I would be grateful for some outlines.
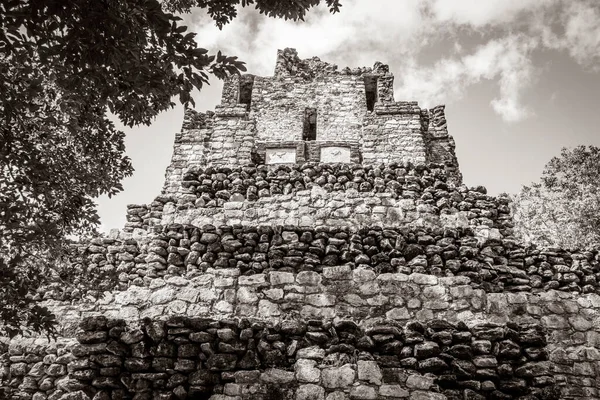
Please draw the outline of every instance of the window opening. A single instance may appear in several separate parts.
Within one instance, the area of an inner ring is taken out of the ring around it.
[[[365,90],[367,107],[367,111],[374,111],[374,106],[377,101],[377,82],[378,76],[368,76],[368,75],[364,77]]]
[[[254,81],[254,75],[241,75],[239,82],[239,99],[238,104],[245,104],[247,109],[250,109],[252,93]]]
[[[306,108],[304,113],[303,136],[303,140],[311,141],[316,140],[317,112],[316,108]]]

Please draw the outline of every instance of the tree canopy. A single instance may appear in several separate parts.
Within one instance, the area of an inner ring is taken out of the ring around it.
[[[578,146],[571,149],[563,148],[560,156],[553,157],[545,167],[540,181],[524,187],[514,201],[514,212],[517,232],[525,239],[541,246],[547,246],[571,248],[580,248],[600,245],[600,148],[593,146]]]
[[[17,334],[25,327],[38,331],[50,332],[55,322],[54,317],[38,304],[39,292],[50,279],[62,278],[69,282],[85,281],[76,276],[82,272],[57,267],[67,252],[69,235],[92,235],[99,221],[92,198],[104,194],[113,195],[122,190],[121,181],[133,171],[129,158],[125,155],[124,136],[106,116],[109,111],[127,126],[150,124],[156,115],[174,106],[174,97],[186,106],[193,105],[192,91],[201,89],[211,75],[222,78],[245,70],[244,63],[232,56],[213,54],[197,45],[195,33],[189,32],[175,13],[190,12],[194,6],[204,9],[220,28],[236,17],[238,7],[254,6],[268,16],[302,21],[308,9],[319,4],[320,0],[174,0],[161,2],[154,0],[6,0],[0,3],[0,333]],[[331,12],[339,12],[339,0],[325,0]]]

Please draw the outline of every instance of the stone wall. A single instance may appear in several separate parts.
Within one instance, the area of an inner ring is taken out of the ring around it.
[[[334,75],[324,77],[318,80],[306,81],[295,77],[281,78],[274,78],[257,77],[254,84],[251,108],[256,121],[257,139],[262,141],[285,140],[302,140],[305,108],[316,108],[317,116],[316,128],[317,132],[317,140],[357,140],[361,139],[362,122],[363,116],[366,112],[366,98],[364,92],[364,82],[362,76],[350,75]]]
[[[542,326],[547,341],[548,369],[563,393],[561,398],[596,399],[600,362],[600,331],[596,323],[600,317],[600,297],[597,282],[600,258],[597,251],[577,253],[523,248],[512,241],[474,236],[471,230],[450,229],[422,230],[413,228],[353,230],[323,227],[301,229],[264,227],[220,227],[187,228],[172,226],[163,233],[122,241],[115,239],[96,240],[78,251],[82,263],[94,263],[98,268],[113,269],[118,281],[106,287],[102,299],[88,298],[74,302],[66,297],[58,301],[49,290],[44,303],[60,317],[62,336],[71,338],[76,327],[84,318],[101,316],[127,320],[130,326],[145,317],[157,322],[166,316],[201,317],[222,321],[252,318],[274,326],[289,321],[301,324],[316,320],[326,324],[349,319],[365,330],[376,325],[403,327],[439,319],[453,324],[467,323],[472,332],[476,324],[536,323]],[[38,371],[48,369],[55,361],[33,368],[42,355],[28,352],[4,355],[1,368],[4,375],[0,388],[15,387],[31,391],[48,377]],[[401,379],[396,383],[382,381],[382,385],[401,385],[393,391],[417,399],[457,398],[437,383],[439,390],[431,386],[413,394],[416,389]],[[372,398],[372,393],[384,399],[391,389],[359,380],[351,382],[343,391],[352,398]],[[487,378],[478,383],[471,382],[460,388],[473,390],[486,398],[511,398],[494,396],[482,389]],[[69,382],[77,376],[72,367],[62,387],[74,390]],[[105,375],[95,366],[97,377],[109,377],[117,371],[106,365]],[[545,352],[523,350],[525,357],[536,357]],[[288,390],[300,390],[301,384],[291,379]],[[384,359],[381,352],[370,351],[375,361]],[[329,394],[334,389],[321,385],[317,391]],[[277,368],[290,372],[296,370],[295,364]],[[16,377],[28,377],[31,368],[34,372],[25,384]],[[45,391],[53,391],[56,386],[44,385]],[[349,369],[360,369],[359,365],[350,363]],[[499,380],[490,379],[500,391]],[[322,369],[326,366],[319,362],[315,367]],[[17,371],[7,377],[6,371]],[[234,391],[223,394],[235,396]],[[178,370],[170,369],[169,376]]]
[[[349,320],[339,320],[333,323],[314,320],[303,323],[291,320],[272,325],[246,319],[215,320],[196,318],[172,318],[165,321],[145,320],[135,326],[127,326],[124,321],[97,317],[84,320],[77,335],[79,343],[66,352],[53,346],[44,347],[27,343],[13,344],[8,351],[10,366],[3,369],[0,378],[9,382],[4,391],[13,398],[54,399],[82,399],[86,396],[99,400],[121,398],[163,399],[179,398],[232,400],[245,399],[293,399],[297,400],[388,399],[510,399],[527,394],[532,399],[559,399],[554,377],[550,375],[543,327],[530,324],[484,324],[471,327],[435,320],[424,323],[414,322],[403,327],[392,323],[380,323],[364,328]]]
[[[451,372],[445,374],[444,364],[436,360],[430,360],[419,367],[419,357],[415,357],[415,347],[411,356],[405,348],[412,346],[406,331],[436,323],[435,318],[443,318],[445,330],[450,329],[451,335],[443,334],[434,335],[431,330],[426,329],[423,340],[434,338],[440,348],[445,341],[445,349],[458,344],[450,340],[456,336],[449,326],[458,324],[463,332],[467,331],[474,332],[478,331],[479,321],[492,321],[488,334],[498,339],[506,337],[506,332],[511,332],[501,325],[512,321],[520,324],[541,323],[544,328],[540,331],[536,328],[533,333],[538,332],[536,343],[548,342],[546,349],[527,348],[522,350],[510,343],[504,343],[504,348],[480,342],[476,336],[464,342],[474,348],[481,346],[494,356],[504,352],[513,353],[510,363],[512,367],[527,360],[543,361],[547,355],[549,362],[541,364],[540,377],[519,372],[512,383],[516,391],[531,386],[524,378],[534,379],[537,384],[544,385],[549,384],[548,378],[541,378],[551,374],[562,391],[561,399],[576,398],[597,399],[597,369],[600,364],[599,341],[600,334],[592,322],[597,319],[600,306],[600,297],[596,295],[584,295],[580,296],[552,291],[537,295],[530,294],[508,293],[486,294],[482,291],[473,291],[469,287],[467,279],[463,279],[461,284],[446,288],[445,292],[452,296],[447,300],[451,308],[456,304],[466,308],[462,311],[454,310],[444,310],[438,306],[429,311],[430,315],[422,312],[412,317],[401,317],[399,313],[383,318],[364,319],[356,324],[354,317],[346,323],[342,322],[346,317],[342,312],[336,318],[318,317],[314,321],[319,321],[316,325],[309,319],[304,322],[286,317],[282,314],[268,318],[270,326],[281,327],[279,331],[262,333],[286,344],[266,347],[274,359],[282,359],[281,354],[288,354],[289,349],[295,339],[302,345],[296,344],[296,349],[309,345],[325,348],[327,354],[339,351],[346,357],[354,355],[353,348],[363,352],[363,360],[376,361],[384,377],[387,368],[395,368],[387,371],[393,375],[381,380],[381,385],[396,385],[392,388],[378,387],[376,381],[363,380],[351,381],[340,386],[337,391],[345,391],[352,398],[387,398],[386,392],[392,398],[413,396],[417,399],[431,399],[460,398],[440,389],[456,383],[451,375],[459,373],[464,381],[462,391],[468,389],[476,391],[484,390],[484,398],[514,398],[510,397],[491,396],[490,383],[495,383],[493,387],[501,389],[497,373],[508,369],[500,368],[495,372],[488,369],[501,367],[502,363],[484,357],[478,358],[476,352],[471,352],[462,365],[462,369],[456,368],[454,358],[438,357],[452,368]],[[12,340],[11,345],[12,349],[2,357],[0,387],[4,389],[17,388],[31,395],[40,389],[50,395],[56,387],[63,388],[63,392],[73,392],[82,386],[73,381],[80,377],[84,377],[83,381],[91,377],[98,378],[95,387],[99,389],[111,389],[107,382],[111,381],[111,375],[120,372],[115,367],[120,366],[126,359],[115,360],[114,354],[120,348],[114,344],[95,346],[92,351],[72,347],[72,340],[67,350],[72,350],[80,359],[95,354],[91,359],[92,363],[76,364],[67,369],[67,364],[74,360],[65,349],[57,352],[58,360],[54,357],[46,357],[38,339],[35,347],[23,346],[32,341],[24,340]],[[311,382],[321,387],[312,386],[313,390],[324,392],[336,391],[336,387],[325,384],[325,380],[335,375],[326,373],[325,368],[351,364],[337,371],[342,375],[348,375],[352,370],[360,369],[360,365],[354,365],[351,358],[343,358],[341,364],[331,364],[327,362],[336,361],[340,355],[333,355],[328,359],[316,359],[317,363],[300,362],[276,365],[263,363],[251,368],[259,368],[254,373],[258,378],[264,373],[271,374],[270,367],[287,371],[286,390],[294,390],[297,382],[292,378],[294,370],[297,374],[306,367],[318,375],[312,368],[317,368],[321,374],[321,380]],[[424,303],[431,300],[431,293],[439,292],[440,283],[443,288],[450,282],[447,278],[441,278],[436,282],[428,276],[415,275],[407,278],[406,283],[419,282],[419,291],[405,295],[409,301],[417,299]],[[161,310],[133,315],[127,312],[128,307],[112,312],[82,312],[81,308],[77,308],[81,314],[78,318],[90,315],[126,316],[130,318],[129,325],[135,326],[139,316],[150,316],[155,324],[160,324],[161,315],[173,315],[175,300],[170,300]],[[367,346],[362,347],[358,344],[359,334],[352,347],[344,346],[346,337],[337,330],[333,334],[329,327],[336,326],[358,326],[362,331],[380,335],[375,339],[371,334],[371,342],[366,339],[361,342]],[[214,338],[215,328],[227,329],[231,328],[241,337],[241,332],[245,327],[258,326],[257,331],[263,331],[264,322],[257,325],[245,323],[220,314],[215,314],[217,320],[222,321],[221,325],[217,322],[211,323]],[[149,363],[153,368],[145,373],[159,373],[163,376],[181,372],[173,363],[186,360],[168,360],[163,359],[156,362],[167,362],[166,366],[154,365],[151,360],[130,360]],[[283,327],[312,326],[314,332],[308,340],[296,337]],[[110,337],[119,338],[122,332],[117,329],[112,332],[92,335],[83,341],[86,345],[95,340]],[[415,382],[423,380],[418,373],[434,372],[438,379],[429,375],[423,378],[429,385],[421,386]],[[171,339],[181,334],[186,335],[191,333],[175,325]],[[180,314],[193,316],[204,315],[197,310]],[[476,374],[468,368],[487,368]],[[57,347],[63,347],[60,340],[49,353],[55,352]],[[241,394],[228,390],[225,394],[233,396]],[[130,343],[129,351],[135,352],[135,343]],[[213,343],[210,348],[223,349],[217,343]],[[147,375],[144,379],[158,378],[159,375]],[[507,371],[511,374],[518,371],[518,366]],[[235,360],[240,363],[244,354],[240,354]],[[156,392],[165,389],[159,385],[155,387]],[[465,325],[459,321],[466,321],[470,329],[465,329]],[[464,346],[457,346],[463,351],[470,351]],[[411,389],[420,389],[419,393],[412,393]],[[451,355],[459,360],[464,360],[453,353]],[[428,371],[428,363],[431,363],[433,370]],[[388,332],[399,332],[396,337]],[[448,397],[435,397],[442,393]],[[138,302],[148,297],[140,296]],[[434,347],[432,355],[436,353],[435,345],[429,345]],[[139,358],[134,352],[130,357]],[[32,398],[25,396],[8,398]],[[262,360],[269,357],[263,356],[257,359]],[[111,365],[105,365],[101,363],[118,363]],[[510,329],[515,330],[514,325],[509,325]],[[187,341],[176,341],[180,345]],[[106,353],[113,358],[100,355]],[[69,371],[69,377],[65,375],[65,370]],[[374,397],[373,393],[379,393],[379,397]],[[416,372],[417,376],[407,379]],[[248,349],[237,347],[238,351]],[[357,393],[366,392],[363,397]],[[300,352],[295,357],[301,359]],[[300,380],[300,384],[309,382]],[[371,389],[361,388],[366,385]],[[80,340],[86,336],[79,335]],[[37,399],[46,398],[39,395]],[[172,309],[167,307],[173,303]],[[160,368],[168,368],[167,372]],[[215,382],[223,382],[216,378]],[[543,337],[539,332],[545,332]],[[242,316],[249,315],[242,312]],[[83,369],[88,371],[79,373]],[[242,382],[228,381],[234,383]],[[468,390],[467,394],[472,395]]]
[[[426,322],[436,318],[451,322],[540,323],[547,331],[549,367],[563,391],[563,398],[596,398],[597,369],[600,365],[600,333],[595,323],[599,319],[600,297],[592,285],[598,274],[598,254],[525,250],[504,242],[505,252],[492,255],[498,248],[494,241],[483,247],[472,237],[452,240],[458,233],[447,229],[445,236],[430,232],[406,231],[408,242],[397,257],[381,248],[399,243],[391,231],[365,230],[345,239],[342,231],[284,231],[277,233],[266,228],[256,234],[240,228],[225,234],[207,227],[208,232],[176,231],[147,244],[154,253],[129,273],[123,272],[119,277],[125,291],[108,291],[102,299],[76,303],[47,300],[46,304],[62,318],[67,333],[86,316],[101,315],[135,321],[141,318],[160,319],[163,315],[204,316],[216,319],[252,317],[273,323],[290,319],[296,321],[350,319],[365,327],[380,321],[403,325],[415,321]],[[256,242],[259,250],[264,235],[270,238],[267,246],[262,246],[262,252],[250,251],[248,244]],[[350,246],[361,251],[346,263]],[[302,242],[316,253],[288,252],[302,250]],[[236,256],[226,259],[221,257],[229,251],[235,251]],[[135,286],[131,278],[138,279],[142,286]],[[504,259],[505,265],[490,265]],[[118,268],[123,268],[128,262],[121,262]],[[596,293],[579,294],[591,290]],[[479,253],[475,259],[467,258]]]
[[[137,228],[147,230],[156,225],[167,225],[173,222],[200,226],[206,223],[255,225],[264,224],[307,226],[314,224],[332,224],[336,226],[396,226],[402,223],[417,225],[467,226],[497,228],[503,236],[511,236],[512,226],[508,198],[487,196],[484,187],[470,188],[454,185],[451,172],[442,164],[413,165],[409,163],[395,163],[373,166],[308,163],[297,165],[192,168],[182,175],[178,192],[157,197],[151,205],[132,205],[128,207],[126,231],[132,231]]]
[[[418,163],[426,162],[426,149],[421,128],[420,110],[414,101],[404,103],[395,103],[390,105],[376,104],[374,115],[370,115],[365,118],[365,124],[363,134],[363,159],[365,164],[374,164],[410,161]]]
[[[237,165],[251,162],[254,139],[254,121],[248,119],[245,107],[217,107],[216,112],[198,113],[192,110],[186,110],[181,131],[176,135],[171,162],[167,169],[165,183],[163,187],[163,193],[178,193],[183,175],[187,170],[194,167],[208,164],[225,165]]]
[[[256,227],[204,225],[201,229],[174,225],[161,232],[148,235],[139,240],[106,238],[95,240],[78,248],[72,264],[85,264],[88,269],[99,268],[117,277],[123,290],[132,285],[149,286],[155,277],[182,277],[191,278],[215,270],[217,274],[254,274],[283,269],[292,272],[307,270],[317,273],[330,266],[350,271],[358,268],[367,268],[377,272],[410,274],[421,273],[437,276],[462,276],[470,278],[471,284],[488,292],[511,291],[537,292],[557,289],[569,292],[598,293],[600,285],[600,256],[598,251],[569,251],[553,249],[538,249],[517,244],[513,239],[505,239],[492,229],[485,228],[477,230],[445,227],[429,228],[408,227],[402,228],[371,227],[367,228],[327,227],[305,228],[260,226]],[[55,298],[48,289],[43,296]]]
[[[477,223],[476,217],[469,220],[469,212],[454,210],[441,215],[434,206],[422,204],[418,205],[414,199],[395,199],[388,193],[365,194],[352,190],[330,194],[317,186],[310,190],[299,191],[293,194],[283,195],[261,198],[256,201],[227,201],[220,207],[195,207],[182,210],[178,209],[174,203],[167,204],[163,209],[161,224],[168,225],[175,223],[199,226],[209,223],[220,225],[231,225],[240,224],[244,226],[269,225],[288,225],[302,227],[321,225],[349,227],[353,226],[362,227],[374,226],[389,227],[401,224],[408,226],[437,226],[468,227],[470,222]]]
[[[448,134],[447,123],[444,110],[445,106],[441,105],[429,110],[421,110],[421,116],[422,130],[424,133],[424,140],[426,144],[427,161],[435,163],[445,163],[451,181],[455,183],[462,183],[462,175],[458,166],[458,161],[455,154],[455,143],[453,138]]]
[[[265,163],[264,146],[278,148],[287,143],[293,143],[292,147],[306,146],[297,151],[296,163],[320,161],[320,147],[331,144],[352,149],[353,156],[347,162],[374,165],[397,162],[438,162],[446,165],[456,183],[460,183],[461,178],[454,152],[454,141],[448,134],[442,106],[428,111],[420,108],[415,101],[395,102],[393,96],[393,77],[387,66],[378,62],[373,67],[337,70],[337,66],[323,62],[316,58],[301,61],[294,49],[286,49],[278,53],[275,75],[271,77],[260,77],[252,75],[234,76],[227,80],[224,86],[221,105],[213,112],[202,114],[187,109],[181,133],[176,136],[172,161],[167,171],[167,179],[163,193],[176,193],[185,171],[198,165],[235,166],[252,162]],[[316,109],[316,140],[303,138],[306,108]],[[376,87],[375,102],[372,110],[367,108],[367,85]]]

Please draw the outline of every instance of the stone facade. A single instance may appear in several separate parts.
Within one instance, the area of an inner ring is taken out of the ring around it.
[[[176,138],[172,163],[167,172],[166,192],[171,193],[177,190],[185,168],[196,165],[234,166],[251,162],[265,163],[265,149],[296,149],[296,163],[308,161],[322,162],[319,149],[326,145],[346,149],[354,154],[349,162],[367,165],[410,161],[416,163],[436,162],[446,165],[454,182],[460,183],[461,177],[454,151],[454,140],[448,135],[443,105],[430,110],[421,109],[415,101],[395,102],[393,95],[393,76],[386,65],[377,62],[373,68],[345,68],[338,71],[337,66],[323,62],[316,58],[305,60],[299,59],[294,49],[279,50],[274,77],[261,77],[252,75],[234,76],[225,83],[221,104],[214,113],[202,114],[187,110],[181,133]],[[307,110],[313,110],[315,137],[306,138]]]
[[[448,134],[443,105],[426,111],[413,102],[394,102],[392,76],[385,65],[341,70],[316,58],[301,61],[292,49],[279,52],[274,77],[234,76],[225,83],[221,105],[212,113],[186,112],[183,127],[176,140],[163,192],[149,204],[128,206],[125,229],[73,246],[71,266],[87,271],[102,295],[83,297],[59,281],[39,292],[36,299],[56,313],[59,321],[57,340],[34,336],[0,339],[0,399],[45,400],[186,399],[331,400],[600,399],[600,250],[536,249],[515,241],[508,197],[490,197],[484,188],[462,186],[452,138]]]

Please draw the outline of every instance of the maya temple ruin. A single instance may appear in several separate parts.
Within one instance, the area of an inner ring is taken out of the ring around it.
[[[221,103],[213,112],[186,111],[181,132],[176,135],[173,154],[161,194],[147,204],[128,206],[126,227],[75,246],[71,261],[74,268],[103,271],[113,277],[99,284],[103,295],[74,298],[60,283],[47,288],[39,297],[59,318],[59,337],[33,336],[0,339],[0,398],[27,400],[154,400],[199,399],[222,400],[359,400],[600,399],[600,255],[596,252],[540,249],[523,244],[514,236],[509,197],[487,195],[485,188],[464,186],[442,105],[428,110],[414,102],[394,100],[393,74],[379,61],[371,68],[340,68],[315,58],[301,60],[294,49],[278,51],[274,76],[235,75],[225,82]]]

